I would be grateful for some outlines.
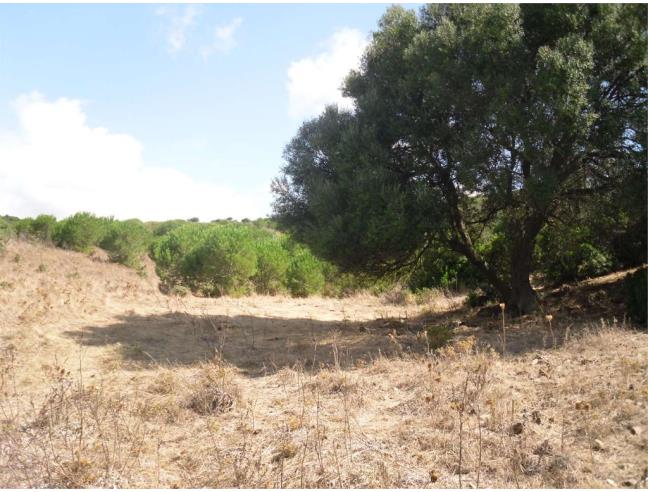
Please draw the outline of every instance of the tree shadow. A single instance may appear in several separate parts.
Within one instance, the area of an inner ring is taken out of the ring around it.
[[[317,371],[324,367],[351,368],[367,364],[378,357],[399,357],[405,355],[425,354],[434,348],[423,334],[427,328],[450,327],[454,340],[472,336],[480,347],[488,346],[512,356],[540,349],[558,348],[581,330],[618,316],[624,311],[619,279],[607,283],[553,291],[544,296],[543,311],[533,315],[503,319],[498,304],[487,310],[458,306],[453,309],[423,314],[414,318],[381,318],[364,322],[344,320],[328,321],[300,318],[242,315],[202,315],[180,312],[146,315],[129,314],[118,317],[118,322],[102,326],[91,326],[63,333],[84,346],[114,346],[126,367],[134,369],[159,365],[175,366],[190,365],[218,356],[250,376],[261,376],[286,368],[298,367],[307,371]],[[546,313],[553,313],[550,320]]]
[[[379,319],[367,322],[347,321],[327,321],[243,315],[195,315],[177,312],[146,315],[131,314],[119,316],[118,322],[102,326],[90,326],[62,333],[85,346],[114,346],[126,366],[133,369],[160,365],[173,366],[192,365],[218,355],[250,376],[262,376],[287,367],[298,367],[308,371],[316,371],[324,367],[350,368],[365,364],[379,356],[396,357],[408,354],[425,354],[427,347],[418,334],[420,326],[417,322],[394,319]]]

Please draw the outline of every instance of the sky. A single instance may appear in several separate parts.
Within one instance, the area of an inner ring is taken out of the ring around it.
[[[326,104],[353,105],[338,91],[344,75],[359,64],[360,57],[388,4],[364,4],[52,5],[4,5],[0,5],[0,215],[33,216],[46,212],[61,218],[82,210],[123,219],[134,217],[146,220],[198,217],[205,221],[221,218],[259,218],[271,213],[270,181],[280,174],[283,150],[304,120],[317,116]]]

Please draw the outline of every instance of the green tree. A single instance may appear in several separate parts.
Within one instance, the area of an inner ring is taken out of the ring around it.
[[[182,261],[182,273],[188,283],[193,283],[192,287],[211,295],[239,295],[248,293],[251,287],[251,278],[257,273],[257,258],[252,235],[250,229],[233,224],[212,226],[207,229],[204,240],[189,252]]]
[[[140,220],[134,219],[123,221],[114,221],[110,225],[107,232],[99,245],[107,251],[111,261],[123,264],[132,268],[140,268],[142,265],[141,261],[149,247],[152,236],[151,232]]]
[[[184,275],[182,271],[183,262],[187,254],[194,248],[201,244],[206,237],[207,227],[198,224],[190,223],[186,223],[177,227],[173,226],[170,230],[159,237],[150,245],[150,254],[156,265],[156,271],[164,284],[168,287],[183,283]]]
[[[108,229],[111,219],[99,218],[93,214],[86,212],[80,212],[61,221],[56,225],[53,238],[57,245],[67,249],[71,249],[82,252],[90,252],[94,246],[98,246]]]
[[[307,249],[301,246],[296,245],[293,250],[290,264],[288,268],[287,277],[287,285],[292,295],[298,297],[305,297],[319,293],[324,286],[325,282],[322,263]]]
[[[287,276],[287,272],[290,262],[290,257],[288,252],[285,248],[283,242],[280,238],[273,235],[267,235],[269,236],[255,241],[255,250],[257,258],[257,270],[252,280],[253,280],[256,291],[263,294],[276,294],[286,287]]]
[[[318,253],[349,270],[385,272],[413,264],[425,251],[440,244],[464,256],[512,309],[524,313],[535,309],[537,297],[529,282],[537,236],[550,218],[589,195],[611,192],[632,174],[645,180],[647,15],[644,5],[467,5],[426,5],[418,13],[398,7],[390,8],[380,22],[358,71],[352,72],[345,82],[345,94],[356,102],[353,113],[329,107],[321,116],[304,124],[286,149],[283,176],[274,182],[276,217]],[[485,234],[496,234],[495,250],[498,254],[487,256],[481,246]]]

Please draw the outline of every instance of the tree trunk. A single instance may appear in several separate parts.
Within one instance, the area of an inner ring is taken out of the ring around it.
[[[513,243],[513,247],[511,259],[511,269],[510,290],[507,297],[507,307],[513,313],[521,315],[528,314],[534,312],[537,307],[538,301],[538,296],[531,286],[529,277],[531,272],[534,246],[536,237],[542,225],[542,218],[537,216],[533,216],[528,218],[522,229],[521,233]]]
[[[518,270],[511,278],[511,289],[507,301],[507,307],[512,313],[522,315],[534,312],[538,304],[538,298],[537,294],[530,285],[528,270],[526,274]]]

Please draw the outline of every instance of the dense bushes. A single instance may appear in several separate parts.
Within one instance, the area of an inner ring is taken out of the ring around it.
[[[304,297],[318,293],[323,289],[325,281],[322,262],[312,255],[310,251],[304,247],[295,245],[287,274],[287,285],[292,295],[300,297]]]
[[[141,261],[148,249],[152,235],[149,229],[140,221],[136,219],[122,221],[114,221],[110,222],[104,236],[99,244],[104,249],[108,252],[109,257],[111,261],[123,264],[130,267],[139,269],[142,265]]]
[[[634,321],[641,324],[646,325],[647,321],[648,299],[648,269],[642,268],[627,277],[626,281],[627,297],[627,308],[628,316]]]
[[[66,249],[70,249],[81,252],[90,252],[94,246],[98,246],[101,241],[107,232],[110,219],[98,218],[93,214],[85,212],[80,212],[63,220],[56,225],[53,238],[57,245]]]
[[[309,250],[292,242],[284,235],[274,230],[251,223],[222,222],[210,224],[188,223],[174,228],[156,240],[151,247],[151,255],[156,263],[158,274],[168,290],[180,284],[202,295],[244,295],[253,292],[264,294],[273,294],[288,292],[296,296],[305,296],[324,292],[325,285],[324,263],[315,258]]]
[[[537,268],[548,282],[552,284],[558,284],[605,274],[609,272],[614,265],[613,258],[590,229],[584,226],[573,226],[558,225],[545,228],[540,235],[536,249]]]
[[[258,241],[256,245],[257,265],[257,271],[253,278],[256,291],[261,294],[276,294],[284,290],[287,283],[287,274],[291,259],[288,251],[285,246],[285,242],[274,237],[268,236]]]
[[[185,279],[189,285],[202,292],[209,295],[243,295],[251,292],[253,285],[251,280],[257,271],[257,256],[251,232],[248,228],[231,225],[212,226],[207,232],[203,241],[194,247],[183,260],[182,270]]]
[[[9,239],[13,233],[13,228],[11,222],[4,217],[0,217],[0,251],[3,250],[6,243]]]
[[[204,240],[206,228],[200,225],[192,224],[186,224],[173,228],[167,233],[156,239],[151,245],[150,254],[156,264],[156,268],[158,275],[166,287],[170,287],[183,284],[185,277],[183,266],[184,259],[193,248]]]

